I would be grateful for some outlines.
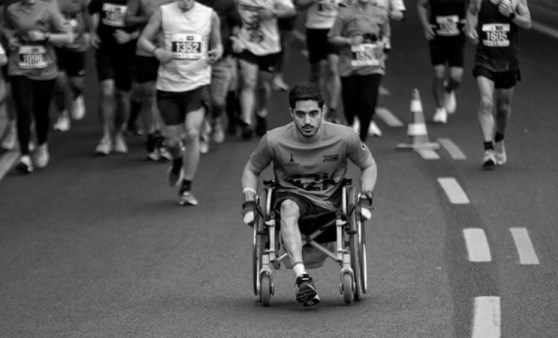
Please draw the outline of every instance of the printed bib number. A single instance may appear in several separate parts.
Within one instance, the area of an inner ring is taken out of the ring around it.
[[[337,7],[335,3],[335,0],[322,0],[317,4],[318,14],[319,15],[323,17],[331,18],[336,16],[337,14]]]
[[[458,16],[436,16],[436,22],[438,25],[437,35],[442,36],[455,36],[459,35],[459,31],[458,26],[459,20]]]
[[[102,23],[108,26],[117,27],[124,27],[124,17],[127,7],[128,6],[122,5],[117,5],[108,3],[104,3],[102,8],[103,14]]]
[[[506,47],[510,46],[509,34],[510,32],[510,24],[497,24],[484,24],[482,27],[483,38],[482,42],[484,46],[491,47]]]
[[[204,49],[203,39],[201,35],[197,34],[176,34],[172,36],[171,42],[173,57],[176,59],[194,60],[201,59],[203,55]]]
[[[372,66],[380,66],[381,51],[376,44],[359,44],[361,45],[351,47],[351,66],[355,67]]]
[[[23,69],[42,69],[46,68],[48,64],[46,58],[46,48],[43,46],[21,46],[18,51],[19,57],[19,67]]]

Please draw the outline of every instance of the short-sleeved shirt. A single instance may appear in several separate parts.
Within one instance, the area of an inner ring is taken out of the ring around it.
[[[430,10],[430,22],[434,27],[434,31],[435,35],[434,40],[436,43],[449,44],[457,44],[462,43],[465,39],[465,35],[463,31],[464,22],[466,11],[466,0],[429,0]]]
[[[127,0],[92,0],[88,6],[90,15],[99,14],[99,23],[97,28],[97,32],[101,40],[103,45],[118,45],[113,35],[117,29],[120,29],[130,33],[136,30],[136,27],[128,26],[125,21],[125,14],[127,7]]]
[[[339,6],[342,0],[318,0],[308,7],[305,27],[311,29],[330,29],[333,25],[339,11]]]
[[[243,48],[255,55],[260,56],[275,54],[281,51],[279,34],[277,21],[276,17],[260,21],[255,19],[258,13],[266,9],[271,10],[279,8],[295,8],[291,0],[238,0],[238,9],[242,23],[238,38]]]
[[[87,11],[87,0],[57,0],[58,7],[64,19],[64,25],[75,34],[75,43],[64,47],[73,50],[82,52],[88,49],[89,43],[82,38],[84,33],[88,32],[89,27],[87,27],[85,16]]]
[[[339,14],[335,22],[328,35],[329,37],[340,36],[348,38],[360,35],[364,36],[364,42],[357,46],[344,46],[340,48],[339,72],[341,76],[379,74],[385,74],[385,57],[382,45],[377,42],[385,41],[388,37],[389,31],[389,14],[387,6],[383,6],[371,4],[367,6],[364,12],[355,3],[340,7]]]
[[[341,186],[347,170],[348,159],[361,168],[363,168],[373,164],[373,158],[367,146],[361,142],[357,134],[349,127],[324,121],[313,142],[309,143],[296,129],[294,122],[267,132],[250,158],[251,164],[260,172],[273,162],[273,169],[278,191],[285,191],[298,194],[307,198],[318,206],[327,210],[334,211],[339,208]]]
[[[220,30],[223,49],[224,47],[224,56],[228,55],[232,53],[232,47],[230,39],[232,32],[232,27],[236,26],[241,27],[241,21],[237,6],[234,0],[198,0],[198,2],[213,9],[218,15],[220,19]]]
[[[43,32],[58,33],[66,32],[66,28],[63,24],[63,19],[55,4],[43,1],[39,1],[31,6],[23,8],[21,2],[17,2],[10,5],[7,10],[5,18],[5,24],[7,29],[13,30],[15,36],[19,38],[21,46],[14,52],[9,53],[8,72],[9,76],[17,76],[21,75],[36,80],[47,80],[56,78],[58,71],[55,53],[52,43],[34,42],[27,41],[27,33],[32,30],[38,30]]]

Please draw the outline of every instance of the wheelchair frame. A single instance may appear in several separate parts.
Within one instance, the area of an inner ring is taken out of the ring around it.
[[[340,290],[345,304],[350,304],[355,300],[359,301],[367,291],[367,268],[364,220],[361,216],[359,202],[361,193],[356,193],[351,184],[352,180],[347,178],[342,181],[342,208],[334,222],[328,222],[309,235],[302,234],[303,245],[309,244],[340,265]],[[261,194],[256,197],[257,210],[253,227],[253,285],[255,294],[259,299],[263,306],[269,306],[275,289],[273,281],[273,270],[278,270],[282,261],[288,258],[287,252],[279,256],[279,231],[276,224],[271,197],[275,189],[275,181],[264,181],[264,187]],[[335,223],[336,233],[335,251],[331,251],[314,240]]]

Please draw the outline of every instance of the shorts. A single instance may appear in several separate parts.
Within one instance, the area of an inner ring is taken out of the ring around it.
[[[283,191],[274,193],[273,209],[277,217],[277,225],[279,223],[281,203],[287,199],[294,201],[299,207],[300,216],[299,221],[299,228],[302,234],[309,235],[311,234],[326,224],[337,219],[337,212],[325,209],[316,205],[306,197],[295,193]],[[317,237],[316,241],[320,243],[331,242],[336,240],[335,226],[331,226],[329,229]]]
[[[433,41],[430,41],[429,44],[431,63],[434,66],[442,65],[446,65],[446,64],[450,67],[455,67],[464,68],[464,61],[465,41],[461,43],[446,44]]]
[[[280,58],[280,53],[277,53],[259,56],[254,54],[247,50],[243,50],[237,57],[239,61],[244,61],[248,63],[253,64],[258,66],[259,70],[271,73],[274,73],[277,65]]]
[[[64,71],[68,77],[81,77],[85,75],[85,61],[86,53],[84,52],[74,51],[62,48],[55,48],[57,60],[57,64],[60,71]]]
[[[494,82],[496,89],[509,89],[515,86],[519,82],[521,81],[521,75],[519,69],[510,71],[499,72],[495,72],[490,70],[485,67],[476,65],[473,69],[473,74],[474,78],[481,76],[485,77],[489,79]]]
[[[295,13],[295,15],[283,18],[278,18],[277,20],[277,24],[280,31],[290,31],[294,30],[298,14],[297,16]]]
[[[159,65],[159,61],[155,57],[147,56],[135,55],[134,62],[134,79],[136,83],[141,84],[149,82],[155,82],[157,79]]]
[[[332,54],[335,55],[339,55],[339,47],[336,46],[328,42],[328,35],[329,29],[312,29],[306,28],[306,45],[308,52],[308,57],[310,64],[315,64],[323,60],[326,60],[328,55]]]
[[[187,113],[200,109],[202,107],[208,108],[208,89],[206,85],[192,90],[183,92],[170,92],[158,90],[156,92],[156,99],[157,105],[164,123],[168,126],[172,126],[184,124]]]
[[[123,45],[101,45],[96,52],[96,64],[98,79],[99,81],[103,81],[111,79],[114,80],[116,89],[123,91],[131,91],[133,77],[135,49],[135,42],[130,42]]]

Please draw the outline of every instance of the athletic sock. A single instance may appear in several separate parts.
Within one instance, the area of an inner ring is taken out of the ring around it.
[[[192,181],[190,180],[185,180],[185,178],[182,182],[181,189],[181,191],[190,191],[191,189]]]
[[[494,146],[492,141],[488,141],[490,142],[486,142],[482,143],[484,144],[484,150],[494,150]]]
[[[501,142],[504,138],[504,134],[497,132],[495,134],[495,142]]]
[[[294,266],[293,267],[293,271],[294,271],[296,276],[298,277],[304,274],[307,274],[307,272],[303,263],[299,262],[297,264],[296,262]]]

